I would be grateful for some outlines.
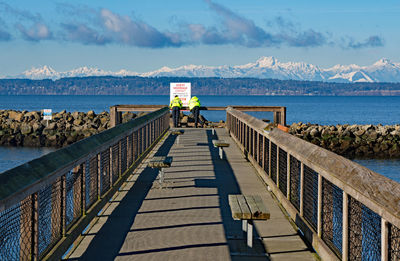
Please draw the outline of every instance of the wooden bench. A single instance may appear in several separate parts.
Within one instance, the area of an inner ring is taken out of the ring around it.
[[[247,243],[248,247],[253,247],[253,220],[266,220],[270,219],[270,213],[259,195],[245,195],[239,194],[237,195],[228,195],[229,204],[231,209],[233,219],[238,220],[242,220],[242,229],[244,233],[247,232]]]
[[[179,144],[180,138],[179,139],[180,135],[182,135],[184,132],[181,130],[177,130],[174,129],[170,130],[171,135],[175,135],[178,137],[176,138],[177,144]]]
[[[161,156],[154,156],[148,163],[148,167],[152,168],[156,168],[159,170],[158,175],[160,188],[163,188],[164,178],[164,173],[163,168],[168,168],[171,166],[173,157]]]
[[[221,161],[223,158],[223,147],[228,147],[231,145],[223,140],[212,140],[212,142],[214,146],[215,147],[219,148],[219,154]]]

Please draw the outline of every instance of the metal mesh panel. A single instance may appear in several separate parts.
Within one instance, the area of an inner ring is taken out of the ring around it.
[[[277,181],[277,145],[272,142],[271,143],[271,171],[270,176],[271,174],[271,179],[273,180],[276,185]]]
[[[86,208],[89,208],[93,203],[97,201],[98,195],[97,187],[98,177],[98,173],[97,156],[96,156],[92,158],[87,162],[86,175]]]
[[[389,256],[389,260],[400,260],[400,229],[395,226],[391,224],[389,224],[389,252],[388,250]]]
[[[24,200],[17,204],[1,212],[0,213],[0,260],[29,260],[31,255],[32,225],[32,202],[31,195]]]
[[[284,195],[286,196],[287,194],[287,153],[283,149],[279,148],[279,188]]]
[[[101,152],[101,161],[100,165],[101,177],[101,193],[102,195],[107,191],[110,189],[110,150],[108,149],[104,150],[106,151]]]
[[[343,214],[343,191],[339,188],[324,178],[322,180],[322,238],[338,256],[342,256],[342,236]]]
[[[349,260],[380,260],[381,256],[381,217],[361,203],[353,198],[349,196]]]
[[[129,168],[132,164],[133,162],[133,134],[132,134],[128,136],[128,143],[127,150],[128,164]]]
[[[39,256],[43,256],[49,248],[53,246],[62,236],[61,215],[62,214],[61,207],[62,198],[61,187],[61,179],[58,179],[54,184],[50,185],[39,191],[38,196],[38,246]]]
[[[301,162],[294,157],[290,155],[290,200],[291,202],[299,212],[300,209],[300,184],[301,166]]]
[[[127,168],[127,142],[126,138],[124,138],[120,141],[121,149],[121,174],[125,172]]]
[[[138,131],[137,131],[133,133],[133,152],[134,162],[138,157]]]
[[[112,183],[114,184],[117,179],[118,179],[119,175],[119,147],[118,143],[112,146]]]
[[[265,138],[264,145],[264,170],[267,175],[269,175],[269,139]]]
[[[258,162],[259,166],[262,166],[263,158],[263,136],[260,134],[258,134]]]
[[[254,155],[254,159],[257,160],[258,154],[258,133],[254,130],[253,134],[254,142],[254,149],[253,147]]]
[[[77,220],[81,215],[81,173],[79,169],[76,169],[76,171],[71,171],[66,174],[66,203],[65,201],[66,215],[65,220],[67,228]]]
[[[304,217],[311,225],[315,230],[317,229],[318,209],[318,173],[313,170],[304,164],[304,189],[303,209]]]

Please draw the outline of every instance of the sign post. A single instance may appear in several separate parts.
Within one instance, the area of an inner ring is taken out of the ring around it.
[[[180,83],[175,83],[171,82],[170,85],[170,102],[177,94],[182,101],[183,106],[188,106],[191,96],[191,84],[190,82]]]
[[[46,120],[47,120],[47,127],[48,125],[49,120],[52,120],[52,109],[44,109],[43,112],[43,117],[44,115],[43,119]]]

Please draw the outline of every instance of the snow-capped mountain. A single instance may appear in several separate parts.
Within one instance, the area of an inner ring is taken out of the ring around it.
[[[175,68],[170,68],[165,66],[157,70],[144,73],[139,73],[127,70],[121,70],[116,72],[106,71],[96,68],[81,67],[70,71],[58,72],[50,67],[46,66],[39,68],[32,68],[15,77],[6,77],[9,78],[50,79],[57,79],[66,77],[105,76],[131,76],[154,77],[166,76],[181,77],[215,77],[232,78],[237,77],[268,78],[286,80],[300,80],[315,81],[338,82],[400,82],[400,63],[394,63],[387,59],[382,59],[369,66],[361,66],[353,64],[349,65],[336,65],[330,68],[324,69],[312,64],[300,62],[279,62],[275,57],[262,57],[255,62],[242,65],[230,66],[217,66],[187,65]]]

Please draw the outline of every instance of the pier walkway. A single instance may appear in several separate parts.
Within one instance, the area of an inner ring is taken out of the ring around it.
[[[144,161],[129,177],[110,201],[102,210],[76,243],[74,248],[64,257],[69,260],[269,260],[315,260],[316,256],[303,241],[270,194],[253,167],[245,158],[225,129],[217,129],[215,136],[210,129],[184,129],[178,144],[174,135],[167,136],[155,147]],[[271,214],[271,219],[266,221],[255,221],[255,238],[253,250],[248,249],[243,238],[241,221],[233,221],[228,202],[228,194],[254,194],[261,195]],[[146,167],[148,162],[154,156],[167,156],[173,156],[172,166],[165,170],[165,188],[160,189],[157,180],[157,170]],[[218,149],[213,147],[212,139],[220,139],[228,141],[232,146],[224,149],[225,159],[221,160],[218,154]]]

